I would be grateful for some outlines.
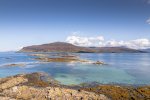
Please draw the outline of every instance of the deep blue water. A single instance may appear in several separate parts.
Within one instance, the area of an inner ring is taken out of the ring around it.
[[[45,72],[52,76],[63,84],[71,85],[72,84],[79,84],[85,82],[98,82],[104,84],[116,83],[119,84],[131,84],[135,85],[146,84],[150,84],[150,54],[148,53],[106,53],[102,54],[92,53],[79,53],[75,55],[77,55],[84,59],[96,61],[102,61],[108,64],[109,65],[98,65],[78,63],[44,63],[36,61],[33,56],[30,56],[26,53],[2,52],[4,53],[0,53],[0,77],[4,77],[12,75],[14,75],[22,73],[41,72]],[[19,63],[26,64],[26,66],[7,67],[3,65],[12,64],[18,64],[16,63],[21,64]]]

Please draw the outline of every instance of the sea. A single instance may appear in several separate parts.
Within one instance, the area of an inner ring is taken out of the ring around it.
[[[7,52],[0,52],[0,78],[20,74],[36,72],[43,72],[47,73],[55,79],[65,85],[76,85],[84,83],[90,83],[111,84],[117,84],[138,85],[149,85],[150,83],[150,53],[72,53],[77,56],[78,56],[82,59],[84,59],[94,61],[102,61],[106,63],[106,65],[100,65],[85,63],[76,63],[56,62],[45,62],[37,61],[35,56],[31,56],[30,53]],[[16,64],[16,66],[8,66],[6,65],[11,65],[9,64]],[[25,66],[21,66],[22,63]]]

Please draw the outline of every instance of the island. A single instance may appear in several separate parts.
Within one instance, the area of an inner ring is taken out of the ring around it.
[[[36,45],[24,47],[18,52],[65,52],[80,53],[143,53],[144,51],[134,49],[123,47],[87,47],[77,46],[69,43],[61,42],[56,42],[52,43],[39,45]]]

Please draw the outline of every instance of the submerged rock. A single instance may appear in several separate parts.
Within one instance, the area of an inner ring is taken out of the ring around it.
[[[49,54],[44,54],[40,53],[42,54],[38,53],[40,54],[28,54],[31,56],[43,57],[47,57],[48,55]]]
[[[26,64],[21,63],[19,64],[11,64],[3,65],[3,67],[14,67],[18,66],[22,67],[26,65]]]
[[[104,65],[105,63],[101,61],[97,61],[92,64],[100,65]]]
[[[74,59],[70,58],[72,59],[68,58],[35,58],[38,60],[46,62],[75,62],[80,61],[78,59]]]

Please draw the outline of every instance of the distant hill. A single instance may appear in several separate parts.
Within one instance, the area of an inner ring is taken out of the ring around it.
[[[131,49],[123,47],[86,47],[76,46],[72,44],[63,42],[55,42],[53,43],[46,44],[40,45],[36,45],[25,47],[24,47],[19,51],[22,52],[68,52],[83,53],[140,53],[141,51],[133,49]]]
[[[148,49],[142,49],[141,51],[150,53],[150,48]]]

